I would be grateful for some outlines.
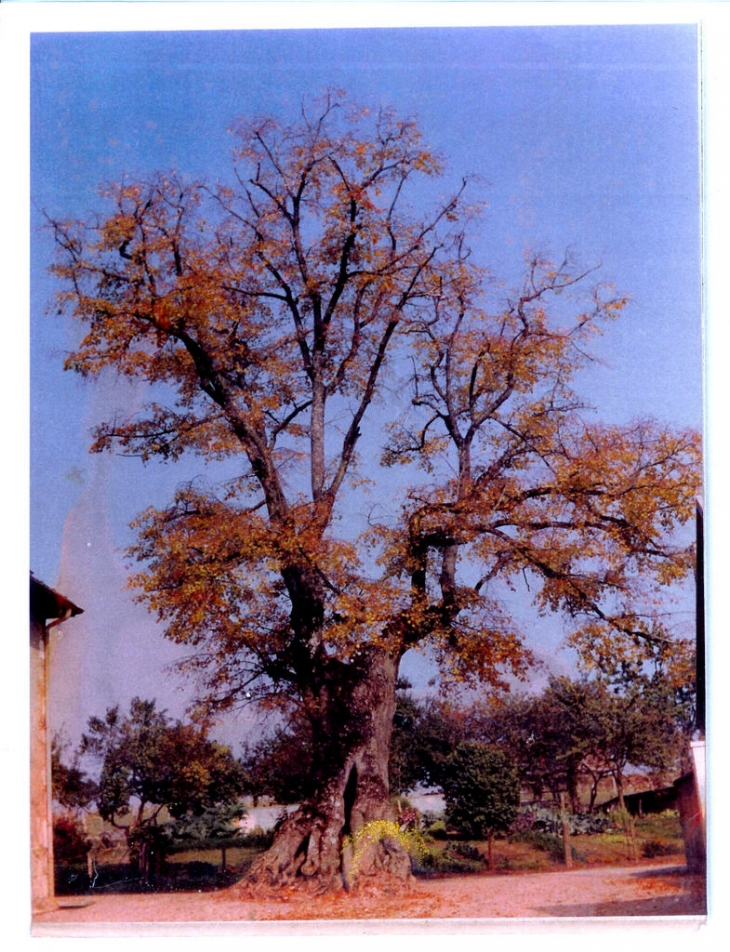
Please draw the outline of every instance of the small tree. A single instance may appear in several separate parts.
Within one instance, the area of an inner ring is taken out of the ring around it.
[[[631,858],[636,861],[638,857],[634,820],[627,808],[624,797],[624,778],[628,766],[642,766],[654,771],[663,771],[678,762],[681,747],[675,714],[674,699],[661,677],[635,677],[623,684],[613,686],[598,682],[589,713],[595,748],[615,782],[620,815],[625,825],[630,842]]]
[[[548,793],[556,800],[561,791],[574,787],[571,778],[575,771],[573,757],[564,757],[571,746],[570,728],[564,715],[547,690],[539,695],[517,694],[500,699],[500,703],[483,712],[478,739],[507,751],[513,763],[518,767],[521,779],[530,789],[534,798],[539,801]]]
[[[469,734],[468,709],[455,707],[436,698],[430,697],[421,702],[404,693],[399,696],[396,712],[391,750],[391,788],[397,792],[405,792],[419,785],[426,787],[442,787],[449,768],[449,757],[461,742],[476,739]]]
[[[212,807],[234,803],[243,793],[243,770],[228,749],[208,739],[205,729],[196,725],[170,720],[165,711],[157,711],[155,701],[144,701],[137,697],[132,700],[128,716],[120,716],[119,705],[108,709],[104,718],[90,717],[87,733],[83,735],[80,750],[102,760],[96,800],[101,818],[126,831],[130,851],[145,878],[150,872],[151,853],[156,849],[158,863],[162,860],[166,838],[159,828],[160,815],[165,808],[177,820],[187,816],[200,816]]]
[[[89,806],[94,799],[97,791],[94,783],[79,766],[75,757],[70,765],[66,761],[65,756],[71,743],[61,733],[57,732],[53,736],[51,742],[51,761],[52,797],[55,802],[65,809],[76,812]]]
[[[450,771],[445,778],[443,786],[448,820],[466,835],[472,838],[488,838],[488,864],[491,871],[493,866],[492,851],[492,838],[495,831],[506,830],[512,823],[517,813],[520,797],[520,785],[518,775],[505,753],[496,748],[473,742],[459,744],[449,760]]]
[[[634,825],[624,801],[624,783],[627,769],[642,767],[655,771],[665,771],[677,763],[681,747],[681,732],[686,713],[684,694],[660,669],[651,675],[624,665],[621,674],[610,679],[605,676],[589,679],[552,678],[545,692],[535,703],[550,711],[553,723],[559,726],[558,736],[562,738],[562,748],[555,751],[555,763],[563,766],[567,789],[571,796],[573,812],[577,812],[576,781],[581,774],[588,774],[592,780],[591,807],[595,800],[597,784],[602,777],[612,776],[616,787],[619,810],[630,840],[632,858],[637,859]]]
[[[310,722],[300,717],[293,716],[253,744],[246,745],[241,759],[247,792],[255,798],[266,796],[273,798],[278,804],[296,804],[310,797],[314,791],[312,768],[314,757],[313,751],[314,743]]]

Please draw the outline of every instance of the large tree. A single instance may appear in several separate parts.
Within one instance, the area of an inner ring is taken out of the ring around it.
[[[499,681],[506,668],[521,672],[529,659],[516,625],[499,598],[505,586],[523,578],[541,610],[566,612],[592,644],[613,651],[622,640],[634,650],[653,635],[646,613],[652,588],[683,578],[691,567],[691,553],[672,538],[675,528],[693,515],[698,482],[698,436],[642,420],[626,427],[593,423],[570,382],[587,363],[589,342],[626,302],[567,263],[529,259],[524,284],[511,299],[488,304],[484,274],[473,263],[465,234],[477,209],[465,203],[466,180],[425,212],[441,162],[422,142],[416,123],[385,110],[354,110],[334,93],[306,106],[290,126],[269,118],[238,123],[232,176],[222,184],[192,182],[161,174],[108,187],[102,216],[89,222],[54,220],[61,305],[88,328],[66,367],[92,378],[109,368],[149,385],[150,401],[135,418],[111,420],[97,431],[94,447],[170,461],[192,453],[211,464],[209,483],[191,482],[163,509],[147,509],[137,521],[140,596],[157,615],[170,639],[191,648],[188,670],[201,678],[201,702],[209,710],[276,695],[293,698],[313,727],[315,795],[282,825],[272,848],[252,867],[251,878],[260,883],[310,882],[322,887],[341,883],[342,837],[389,815],[388,757],[399,665],[407,650],[429,647],[447,677],[474,683]],[[384,518],[358,519],[370,483],[385,504],[395,502],[395,464],[412,487]],[[408,857],[392,843],[359,872],[409,876]],[[377,457],[384,412],[405,407]],[[211,485],[216,461],[227,461],[225,484]]]

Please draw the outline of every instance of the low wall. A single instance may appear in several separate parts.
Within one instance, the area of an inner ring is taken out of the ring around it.
[[[298,805],[271,805],[271,806],[246,807],[246,815],[242,820],[240,824],[241,829],[249,832],[256,828],[267,831],[273,828],[284,812],[290,813],[296,809]],[[441,813],[444,809],[444,800],[440,794],[428,793],[429,794],[411,795],[404,798],[421,813]]]

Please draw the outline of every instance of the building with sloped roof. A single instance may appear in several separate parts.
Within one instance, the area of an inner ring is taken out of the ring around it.
[[[31,708],[30,741],[31,829],[31,894],[33,906],[37,908],[52,899],[54,895],[53,830],[51,803],[52,795],[50,741],[48,725],[48,693],[51,631],[56,626],[81,613],[82,609],[35,577],[31,571],[30,578],[30,700]]]

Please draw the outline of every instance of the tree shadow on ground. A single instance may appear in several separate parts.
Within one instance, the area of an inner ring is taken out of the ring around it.
[[[559,904],[539,907],[538,911],[545,916],[556,917],[620,917],[706,916],[707,912],[706,880],[703,875],[688,872],[683,866],[659,871],[645,870],[634,874],[637,884],[637,892],[649,892],[637,898],[595,903]]]
[[[166,865],[162,874],[149,881],[145,880],[127,864],[109,864],[102,866],[90,878],[86,870],[62,868],[56,870],[55,889],[56,896],[64,896],[185,892],[213,892],[229,888],[242,878],[245,871],[232,867],[223,872],[218,865],[202,862],[193,861],[188,863]]]

